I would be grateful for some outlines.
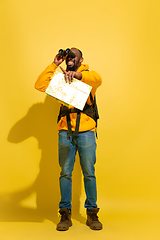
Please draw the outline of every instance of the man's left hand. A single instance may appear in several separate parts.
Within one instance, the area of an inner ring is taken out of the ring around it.
[[[79,80],[83,79],[82,78],[82,74],[74,71],[68,71],[64,70],[61,66],[59,66],[63,73],[64,73],[65,77],[65,81],[70,83],[74,80],[72,79],[75,78]]]

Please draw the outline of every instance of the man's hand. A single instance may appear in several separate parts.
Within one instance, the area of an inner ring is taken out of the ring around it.
[[[65,81],[70,83],[74,80],[72,79],[75,78],[79,80],[83,79],[82,78],[82,74],[74,71],[68,71],[64,70],[60,65],[60,68],[64,74],[65,76]]]
[[[58,66],[64,61],[66,57],[64,57],[59,54],[57,54],[54,59],[54,63]]]

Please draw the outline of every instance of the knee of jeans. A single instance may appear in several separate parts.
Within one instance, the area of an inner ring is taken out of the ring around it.
[[[90,167],[86,166],[83,168],[83,173],[85,178],[94,178],[95,176],[95,170],[94,166]]]
[[[60,175],[60,179],[63,179],[61,178],[71,180],[71,174],[67,174],[61,173]]]
[[[71,179],[72,174],[72,170],[74,170],[70,167],[63,167],[61,171],[60,176],[68,179]]]
[[[95,181],[96,177],[95,178],[95,174],[90,174],[92,175],[88,174],[84,174],[84,182],[88,181],[92,181],[90,182]]]

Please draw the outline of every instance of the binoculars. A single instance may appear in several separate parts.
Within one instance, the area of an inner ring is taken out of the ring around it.
[[[72,58],[74,58],[76,56],[68,47],[66,50],[60,49],[58,53],[60,55],[63,57],[65,57],[67,55]]]

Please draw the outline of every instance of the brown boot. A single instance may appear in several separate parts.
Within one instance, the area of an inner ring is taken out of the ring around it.
[[[64,208],[59,211],[59,212],[61,216],[61,220],[60,221],[57,225],[57,228],[55,228],[59,231],[64,231],[68,230],[71,225],[72,227],[71,215],[72,214],[68,212],[70,211],[66,208]]]
[[[93,208],[89,210],[87,210],[87,218],[86,225],[88,226],[93,230],[101,230],[103,228],[102,224],[98,219],[97,213],[99,212],[99,208]]]

